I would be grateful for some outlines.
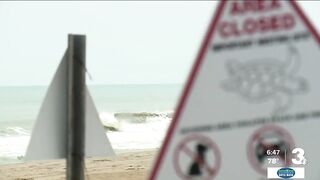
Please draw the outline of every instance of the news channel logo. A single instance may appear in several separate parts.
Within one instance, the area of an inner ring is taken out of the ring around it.
[[[288,152],[285,149],[284,155],[285,153],[285,159],[286,157],[291,157],[289,167],[288,168],[286,163],[285,166],[279,166],[280,165],[280,161],[287,162],[286,160],[281,160],[284,158],[280,156],[283,152],[279,149],[267,149],[266,154],[268,161],[270,167],[267,168],[267,178],[270,179],[304,179],[305,177],[305,168],[302,166],[306,165],[307,161],[305,157],[305,151],[301,148],[294,148],[291,152]],[[291,154],[288,156],[289,153]]]

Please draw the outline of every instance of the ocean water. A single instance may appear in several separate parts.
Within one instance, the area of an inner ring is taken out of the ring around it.
[[[180,84],[165,84],[161,85],[112,85],[88,86],[92,95],[100,116],[102,123],[106,126],[116,128],[116,130],[106,130],[108,136],[115,151],[134,149],[139,149],[158,148],[161,144],[169,124],[182,87]],[[21,86],[17,87],[0,87],[0,164],[4,164],[22,162],[38,112],[48,87],[42,86]]]

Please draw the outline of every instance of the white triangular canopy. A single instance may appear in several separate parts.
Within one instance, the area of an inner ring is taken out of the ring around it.
[[[34,127],[29,145],[27,150],[25,159],[28,160],[56,159],[61,158],[66,158],[67,146],[67,80],[67,50],[56,72],[47,92],[39,112],[36,123]],[[98,113],[88,89],[86,89],[86,110],[85,127],[86,125],[85,134],[85,153],[86,157],[93,156],[109,156],[114,155],[114,152],[99,118]]]

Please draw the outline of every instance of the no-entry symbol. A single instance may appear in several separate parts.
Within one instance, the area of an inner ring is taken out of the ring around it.
[[[279,154],[272,155],[279,158],[279,164],[283,166],[291,166],[291,153],[286,153],[294,147],[294,141],[292,137],[288,131],[278,126],[272,125],[267,125],[255,131],[249,140],[247,148],[249,162],[256,171],[264,176],[267,172],[267,167],[273,166],[268,161],[268,157],[270,157],[267,152],[270,151],[279,151]]]
[[[220,152],[217,145],[208,137],[202,135],[196,134],[191,134],[183,139],[180,143],[176,146],[173,158],[174,167],[177,175],[184,180],[191,180],[195,179],[200,180],[212,180],[217,174],[220,168],[221,160]]]

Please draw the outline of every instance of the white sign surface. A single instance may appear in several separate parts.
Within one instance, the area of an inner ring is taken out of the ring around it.
[[[295,1],[264,0],[254,1],[222,1],[218,7],[203,43],[177,109],[176,113],[149,179],[154,180],[171,180],[186,179],[209,180],[213,179],[222,180],[238,179],[255,180],[267,179],[267,168],[272,166],[301,167],[306,169],[305,179],[319,179],[320,141],[314,141],[315,137],[320,136],[320,85],[319,80],[320,70],[320,53],[319,48],[320,38],[316,31],[298,6]],[[295,160],[301,165],[296,165],[291,161],[301,152],[291,152],[296,147],[303,148],[308,162],[298,158]]]
[[[67,50],[56,72],[47,92],[39,112],[36,123],[33,129],[32,134],[26,154],[25,160],[42,160],[66,158],[67,154],[67,146],[66,148],[67,140],[67,90],[67,67]],[[86,91],[86,96],[85,139],[85,157],[100,156],[111,156],[115,155],[112,147],[106,134],[91,96],[88,89]]]

